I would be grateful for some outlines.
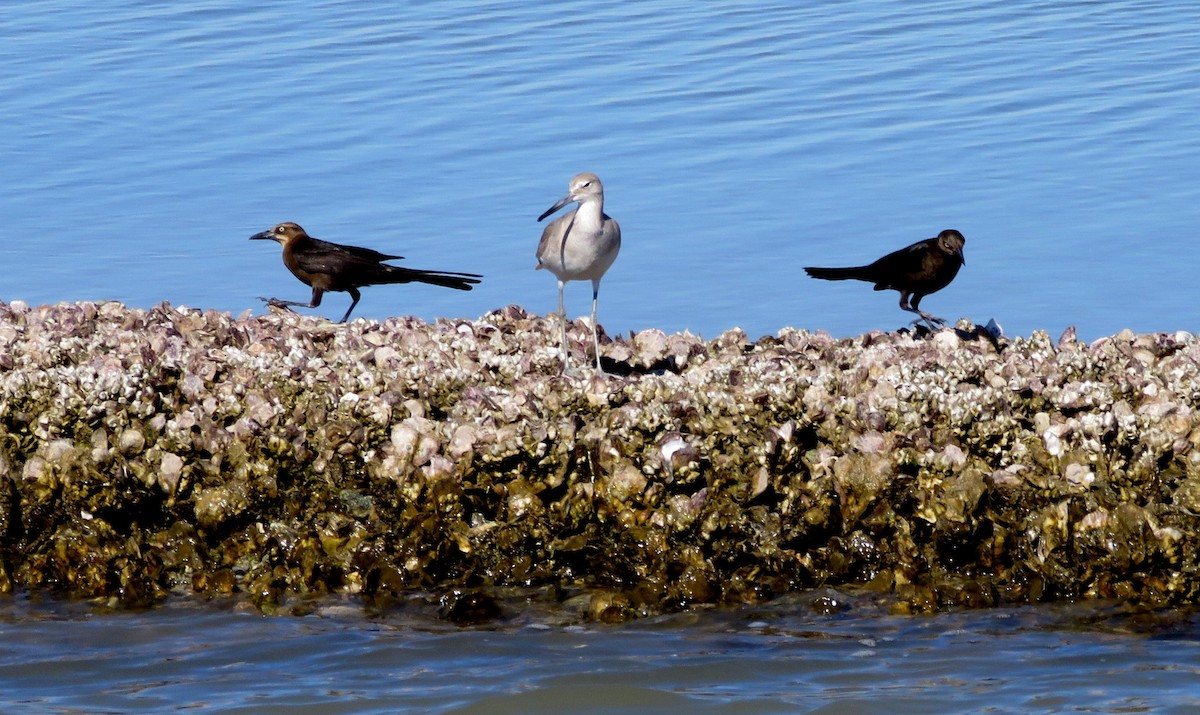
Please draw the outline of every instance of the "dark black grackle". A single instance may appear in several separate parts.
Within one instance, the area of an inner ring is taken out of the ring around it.
[[[945,321],[919,309],[921,298],[945,287],[954,279],[965,260],[963,253],[965,239],[959,231],[947,228],[935,238],[926,239],[884,256],[869,265],[843,268],[828,268],[806,267],[805,272],[815,278],[830,280],[856,279],[875,283],[874,290],[894,289],[901,293],[900,307],[904,310],[916,313],[920,316],[913,324],[925,321],[931,328],[937,325],[945,325]]]
[[[413,269],[385,264],[384,260],[399,259],[403,256],[388,255],[369,249],[333,243],[311,237],[296,223],[286,222],[250,237],[251,240],[274,240],[282,245],[283,262],[298,279],[312,288],[312,300],[308,303],[261,297],[268,305],[286,308],[293,306],[313,308],[319,307],[324,291],[348,292],[353,300],[340,322],[345,322],[360,299],[359,287],[378,284],[420,282],[462,290],[471,290],[473,284],[479,284],[482,276],[476,274]]]

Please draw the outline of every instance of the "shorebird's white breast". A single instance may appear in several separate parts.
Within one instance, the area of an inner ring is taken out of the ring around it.
[[[546,228],[548,239],[539,257],[541,267],[548,269],[561,280],[595,280],[602,277],[615,260],[620,248],[620,227],[614,219],[604,216],[600,206],[589,202],[575,211],[558,218]]]

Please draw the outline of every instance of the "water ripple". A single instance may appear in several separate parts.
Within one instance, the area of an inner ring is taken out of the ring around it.
[[[1200,8],[1178,3],[1057,3],[946,0],[918,5],[894,1],[699,4],[664,0],[630,6],[575,1],[539,6],[503,1],[405,6],[332,0],[300,9],[217,1],[151,7],[130,0],[98,6],[55,0],[11,8],[0,21],[0,59],[22,70],[0,77],[10,119],[0,142],[6,160],[5,259],[26,269],[8,278],[4,297],[39,302],[115,298],[143,307],[164,300],[237,311],[257,307],[256,294],[306,291],[247,235],[283,218],[298,220],[318,236],[394,249],[431,268],[489,270],[488,282],[467,296],[396,288],[362,314],[475,315],[512,302],[545,312],[553,307],[553,286],[528,269],[539,228],[532,219],[563,191],[567,177],[586,168],[604,176],[610,209],[626,230],[624,253],[606,280],[602,319],[610,331],[689,328],[710,335],[737,324],[758,335],[788,324],[851,333],[903,323],[893,301],[859,286],[818,284],[798,277],[798,266],[864,260],[952,225],[968,234],[968,267],[952,286],[928,300],[942,313],[999,319],[1012,333],[1077,324],[1085,338],[1119,330],[1188,329],[1194,319],[1186,264],[1131,237],[1183,235],[1200,220],[1200,176],[1191,158],[1199,148]],[[572,312],[585,312],[587,297],[571,294]]]

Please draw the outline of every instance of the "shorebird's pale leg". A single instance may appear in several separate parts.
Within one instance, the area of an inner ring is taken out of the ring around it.
[[[603,375],[604,372],[601,366],[600,355],[600,349],[598,339],[597,317],[598,293],[600,282],[600,278],[592,279],[593,291],[593,295],[591,321],[596,362],[596,370],[598,375]]]
[[[560,279],[558,282],[558,311],[560,319],[561,336],[560,343],[562,354],[562,372],[566,375],[568,368],[569,347],[567,335],[567,318],[565,310],[564,295],[565,281]]]

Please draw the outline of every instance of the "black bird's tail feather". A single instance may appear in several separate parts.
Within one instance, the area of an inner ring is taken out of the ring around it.
[[[420,282],[454,289],[467,291],[472,290],[473,285],[480,283],[482,276],[478,274],[412,269],[396,266],[380,266],[387,269],[375,283],[399,283]]]
[[[865,274],[866,267],[829,268],[815,267],[805,267],[804,270],[810,277],[827,280],[845,280],[849,279],[866,280],[874,280]]]

